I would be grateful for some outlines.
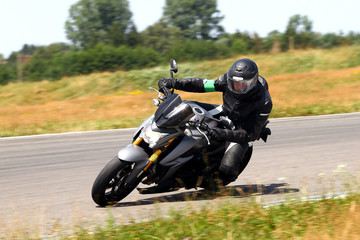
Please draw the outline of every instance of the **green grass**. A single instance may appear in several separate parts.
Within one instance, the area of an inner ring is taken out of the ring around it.
[[[16,130],[5,127],[0,126],[0,137],[10,137],[28,135],[49,134],[53,133],[66,132],[76,132],[98,130],[118,129],[123,128],[131,128],[135,126],[139,126],[144,120],[143,118],[126,118],[119,120],[94,120],[85,122],[81,121],[51,122],[44,121],[36,125],[20,125],[16,126]]]
[[[175,239],[295,239],[341,239],[352,239],[360,233],[357,222],[360,218],[360,194],[352,194],[345,198],[334,198],[311,202],[289,201],[277,205],[267,206],[251,201],[239,201],[229,200],[226,204],[213,208],[205,207],[199,210],[187,212],[171,211],[169,218],[159,218],[151,221],[117,226],[114,219],[110,216],[106,225],[92,229],[78,228],[72,237],[64,237],[64,239]],[[351,226],[344,230],[345,225]]]
[[[330,174],[319,173],[318,180],[324,187],[323,196],[316,199],[308,196],[306,192],[299,191],[300,195],[290,189],[279,188],[277,192],[273,190],[269,194],[279,201],[267,202],[266,193],[262,194],[262,188],[243,190],[237,188],[227,191],[221,191],[216,194],[209,194],[195,195],[186,197],[186,207],[174,209],[159,209],[165,205],[154,203],[154,209],[164,213],[168,212],[167,217],[157,217],[141,222],[124,220],[121,209],[99,209],[100,212],[109,211],[107,220],[84,219],[76,221],[76,225],[65,227],[59,219],[48,222],[37,230],[36,223],[32,225],[22,224],[17,221],[13,228],[4,228],[0,233],[0,239],[61,239],[65,240],[136,239],[146,240],[156,239],[203,240],[212,239],[216,240],[229,239],[304,239],[308,240],[331,239],[359,239],[360,231],[358,224],[360,220],[360,174],[351,174],[346,169],[346,165],[340,165]],[[341,195],[333,193],[335,184],[340,184],[339,190],[348,193]],[[133,214],[140,214],[148,208],[135,209]],[[199,201],[193,205],[192,201]],[[200,200],[207,200],[202,203]]]
[[[59,101],[84,97],[111,95],[126,95],[128,91],[139,89],[146,92],[149,86],[156,87],[159,78],[169,77],[169,67],[167,62],[158,67],[138,70],[101,73],[65,78],[58,81],[45,81],[39,82],[13,83],[4,86],[0,86],[0,106],[5,106],[9,104],[16,105],[22,105],[41,104],[51,101]],[[221,60],[194,62],[178,62],[179,74],[175,74],[177,78],[196,77],[202,77],[210,79],[215,79],[228,70],[229,66],[238,58],[247,57],[254,59],[257,63],[259,67],[261,76],[269,77],[284,74],[291,74],[318,71],[334,70],[353,67],[360,65],[360,46],[351,46],[349,47],[341,47],[328,50],[310,50],[272,54],[242,55],[232,58]]]
[[[316,71],[323,71],[341,69],[353,67],[360,65],[360,46],[353,46],[349,47],[336,48],[329,50],[318,50],[300,51],[280,53],[275,55],[260,55],[254,59],[259,63],[259,67],[263,76],[270,76],[286,74],[302,73]],[[261,66],[263,62],[265,66]]]
[[[156,110],[151,105],[151,97],[156,97],[156,94],[149,94],[148,86],[157,87],[158,78],[169,77],[169,67],[167,62],[157,67],[138,70],[97,73],[66,78],[56,81],[51,81],[12,83],[0,87],[0,137],[50,133],[109,129],[131,127],[136,127]],[[232,58],[212,61],[190,62],[178,62],[179,74],[175,74],[175,78],[200,77],[215,79],[228,70],[229,66],[238,58],[247,57],[254,59],[259,66],[260,74],[266,77],[269,83],[273,104],[271,118],[355,112],[360,111],[360,100],[359,96],[360,86],[360,46],[351,46],[324,50],[313,49],[272,54],[243,55]],[[201,94],[201,97],[193,95],[184,99],[202,101],[221,104],[221,95]],[[135,116],[133,109],[141,110]],[[129,111],[130,103],[134,108]]]
[[[270,116],[270,118],[290,117],[303,116],[309,116],[329,114],[336,114],[345,113],[360,112],[360,102],[355,102],[348,104],[344,105],[334,104],[321,104],[301,105],[293,106],[286,108],[281,108],[274,110]]]

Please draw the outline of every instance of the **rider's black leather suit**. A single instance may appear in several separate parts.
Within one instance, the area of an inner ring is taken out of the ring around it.
[[[227,87],[227,73],[226,73],[215,80],[207,80],[203,78],[191,78],[175,80],[173,87],[176,89],[191,92],[209,92],[207,88],[207,81],[214,81],[212,84],[214,88],[209,91],[217,91],[223,92],[223,114],[231,119],[237,130],[241,128],[247,131],[248,137],[246,141],[242,139],[232,142],[227,142],[224,155],[221,161],[220,172],[221,177],[227,182],[234,181],[246,166],[249,159],[242,159],[248,150],[252,152],[252,146],[249,150],[249,142],[251,142],[259,139],[265,124],[272,109],[272,101],[268,89],[268,85],[266,81],[263,77],[259,76],[258,81],[255,87],[245,94],[235,94]],[[205,110],[209,110],[207,106]]]

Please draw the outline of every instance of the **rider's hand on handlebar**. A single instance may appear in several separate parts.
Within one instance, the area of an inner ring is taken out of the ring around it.
[[[169,89],[174,88],[175,83],[176,79],[171,79],[161,78],[158,82],[158,86],[160,91],[161,91],[166,88]]]
[[[209,132],[209,134],[213,139],[221,141],[225,141],[226,139],[226,131],[225,133],[224,129],[218,128],[212,128]]]
[[[213,138],[219,141],[228,141],[241,143],[242,142],[246,142],[250,140],[250,138],[246,130],[242,129],[233,130],[217,128],[214,128],[210,130],[209,135]]]

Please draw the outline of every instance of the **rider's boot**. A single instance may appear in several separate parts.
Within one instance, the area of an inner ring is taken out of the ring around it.
[[[156,185],[151,187],[143,188],[137,188],[140,194],[151,194],[169,192],[176,191],[181,188],[172,180],[169,180],[165,181],[161,181]]]

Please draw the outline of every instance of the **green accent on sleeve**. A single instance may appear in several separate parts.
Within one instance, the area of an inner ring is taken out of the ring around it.
[[[207,80],[204,82],[204,86],[205,92],[213,92],[217,91],[215,89],[215,84],[214,86],[215,80]]]

